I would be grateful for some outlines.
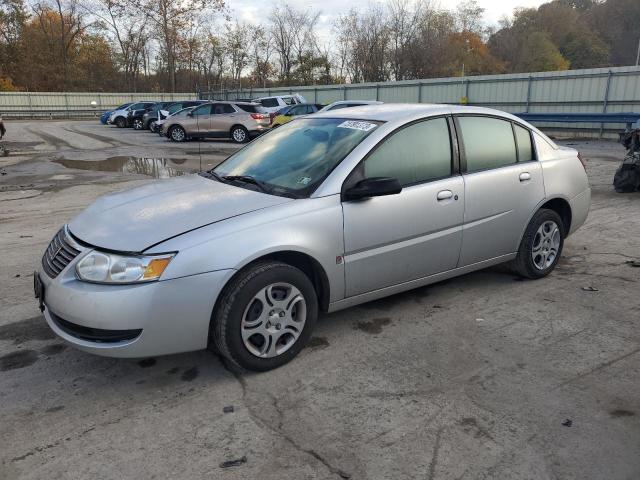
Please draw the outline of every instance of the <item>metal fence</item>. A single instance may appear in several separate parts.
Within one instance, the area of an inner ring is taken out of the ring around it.
[[[454,104],[463,103],[494,108],[516,114],[521,113],[611,113],[640,111],[640,67],[634,66],[552,72],[529,73],[464,77],[373,83],[252,89],[201,92],[200,97],[204,99],[225,99],[248,98],[295,93],[303,95],[309,102],[326,103],[341,100],[377,100],[385,102],[414,103],[445,103]],[[580,123],[552,124],[538,123],[539,127],[554,131],[573,132],[595,135],[618,132],[622,127],[618,124]]]
[[[196,93],[90,93],[84,92],[80,93],[36,92],[0,92],[0,113],[7,118],[90,118],[98,116],[103,112],[128,102],[145,101],[165,101],[195,99]]]

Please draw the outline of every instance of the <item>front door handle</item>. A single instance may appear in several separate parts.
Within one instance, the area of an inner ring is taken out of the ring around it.
[[[437,200],[440,201],[446,200],[452,198],[453,196],[453,192],[449,190],[444,190],[437,193]]]
[[[529,172],[522,172],[521,174],[520,172],[519,178],[520,182],[523,182],[531,180],[531,176]]]

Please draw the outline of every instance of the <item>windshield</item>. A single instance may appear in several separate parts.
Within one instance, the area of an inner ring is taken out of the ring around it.
[[[301,197],[308,196],[342,160],[380,124],[379,122],[324,118],[320,119],[304,118],[289,123],[258,138],[230,157],[212,171],[220,178],[231,176],[249,176],[271,188],[274,193],[282,192]]]

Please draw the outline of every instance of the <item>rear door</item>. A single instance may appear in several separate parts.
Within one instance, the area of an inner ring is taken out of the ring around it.
[[[352,174],[347,183],[370,177],[395,177],[403,186],[402,192],[396,195],[376,197],[358,201],[343,201],[345,255],[346,295],[351,296],[402,283],[456,268],[461,247],[464,200],[463,180],[454,167],[456,152],[450,139],[449,121],[444,116],[420,121],[404,127],[391,134],[375,148]]]
[[[531,215],[545,194],[541,166],[536,160],[529,130],[507,119],[485,116],[460,116],[455,117],[461,148],[461,165],[464,174],[465,188],[465,213],[460,267],[516,252],[522,235]]]
[[[229,137],[231,128],[236,122],[235,118],[237,113],[233,106],[227,103],[214,103],[212,106],[211,123],[210,132],[212,136],[219,137]]]

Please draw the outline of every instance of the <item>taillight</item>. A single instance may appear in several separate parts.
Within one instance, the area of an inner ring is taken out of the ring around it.
[[[263,120],[269,118],[269,116],[264,114],[256,113],[252,113],[251,116],[253,119],[258,120]]]
[[[585,160],[580,152],[579,151],[577,156],[582,165],[586,172],[586,160]]]

